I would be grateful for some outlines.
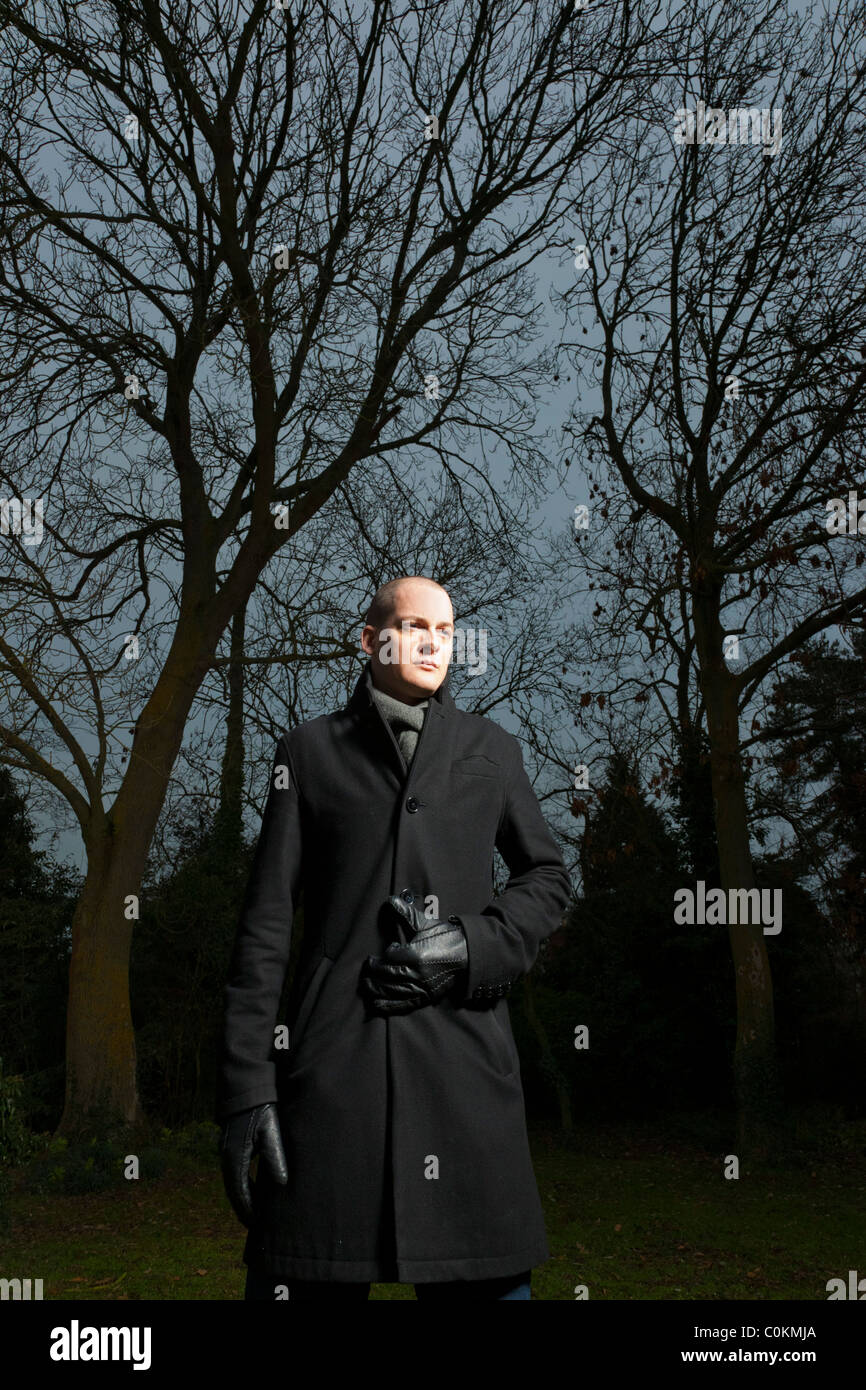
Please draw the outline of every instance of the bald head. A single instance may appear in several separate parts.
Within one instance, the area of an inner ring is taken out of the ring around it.
[[[365,618],[365,623],[381,630],[393,622],[399,604],[398,597],[402,586],[428,586],[448,598],[447,591],[435,581],[425,576],[403,576],[388,581],[378,589],[371,602]]]

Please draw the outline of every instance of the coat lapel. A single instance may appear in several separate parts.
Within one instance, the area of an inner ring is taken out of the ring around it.
[[[369,735],[371,751],[381,749],[388,756],[389,764],[398,774],[405,791],[412,786],[431,762],[435,763],[442,741],[445,725],[456,707],[448,688],[450,668],[436,691],[430,696],[412,762],[408,769],[404,758],[390,725],[372,696],[371,662],[367,661],[345,709],[355,714],[363,731]]]

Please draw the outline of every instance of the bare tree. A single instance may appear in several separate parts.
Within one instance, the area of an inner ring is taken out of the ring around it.
[[[863,281],[866,126],[862,117],[866,77],[862,26],[847,9],[803,20],[772,1],[746,14],[724,6],[693,11],[693,25],[659,90],[657,118],[613,155],[605,184],[578,179],[575,191],[587,255],[562,303],[581,331],[564,348],[597,392],[598,408],[583,408],[569,425],[569,447],[594,481],[587,528],[572,551],[591,578],[595,602],[589,630],[593,662],[604,652],[613,680],[603,693],[616,710],[650,700],[672,734],[693,736],[695,716],[708,734],[721,885],[724,891],[754,888],[746,775],[752,756],[747,747],[763,721],[768,682],[813,635],[864,612],[866,593],[860,578],[866,525],[849,524],[866,423],[866,285]],[[762,925],[729,919],[738,1011],[735,1068],[742,1149],[766,1153],[778,1138],[781,1115],[774,1042],[772,985]]]
[[[495,498],[497,490],[466,452],[484,436],[501,439],[510,461],[509,485],[532,484],[547,461],[533,432],[536,395],[549,370],[550,353],[531,349],[539,312],[528,268],[570,215],[566,175],[584,152],[602,153],[650,90],[658,12],[623,5],[596,15],[558,4],[428,3],[402,10],[377,2],[361,16],[320,3],[113,1],[3,4],[0,37],[0,201],[4,213],[0,265],[0,375],[6,437],[2,484],[23,517],[10,513],[0,657],[8,709],[2,727],[2,759],[65,798],[80,827],[89,866],[74,925],[68,1019],[65,1133],[101,1114],[128,1123],[141,1119],[128,998],[128,957],[141,875],[189,713],[224,632],[271,563],[350,478],[363,477],[372,459],[398,467],[409,451]],[[46,504],[40,544],[26,526],[26,502]]]

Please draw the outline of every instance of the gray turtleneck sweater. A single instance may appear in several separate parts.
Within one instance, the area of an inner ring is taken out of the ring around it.
[[[425,700],[417,704],[407,704],[376,688],[371,682],[370,687],[372,696],[384,717],[390,725],[408,768],[413,758],[429,701]]]

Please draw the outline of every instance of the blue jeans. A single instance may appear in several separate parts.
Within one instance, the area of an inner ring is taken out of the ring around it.
[[[362,1301],[369,1300],[370,1282],[345,1283],[322,1281],[306,1281],[274,1275],[253,1265],[248,1265],[244,1300],[276,1301],[275,1286],[288,1289],[288,1302],[317,1300]],[[494,1279],[414,1284],[417,1301],[444,1299],[500,1301],[530,1300],[531,1270]]]

